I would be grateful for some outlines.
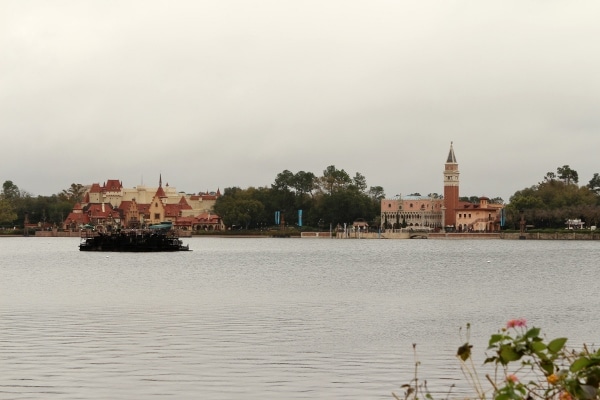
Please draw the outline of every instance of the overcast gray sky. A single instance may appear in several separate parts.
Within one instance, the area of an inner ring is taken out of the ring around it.
[[[382,186],[389,198],[397,194],[443,192],[442,170],[452,140],[461,173],[461,194],[508,198],[516,191],[540,182],[546,173],[566,164],[579,173],[580,184],[586,184],[599,169],[598,154],[600,146],[600,1],[449,1],[305,0],[51,1],[5,0],[0,3],[0,181],[10,180],[33,195],[50,195],[77,183],[86,184],[119,178],[125,186],[157,185],[159,173],[168,184],[188,193],[228,187],[269,186],[283,169],[321,174],[328,165],[366,176],[368,186]]]

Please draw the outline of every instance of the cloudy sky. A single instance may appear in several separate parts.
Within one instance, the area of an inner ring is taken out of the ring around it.
[[[319,176],[328,165],[366,176],[368,186],[382,186],[389,198],[397,194],[443,192],[442,170],[452,140],[461,173],[461,194],[508,198],[516,191],[540,182],[546,173],[566,164],[578,172],[583,185],[600,169],[600,1],[540,1],[271,0],[149,0],[55,1],[3,0],[0,7],[0,181],[12,180],[18,187],[35,195],[50,195],[77,183],[87,184],[120,178],[125,186],[157,185],[160,173],[165,183],[189,193],[228,187],[269,186],[281,170],[312,172]]]

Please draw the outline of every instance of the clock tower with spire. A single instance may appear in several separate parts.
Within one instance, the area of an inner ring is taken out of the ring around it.
[[[459,200],[459,176],[458,165],[453,148],[453,143],[451,142],[449,153],[445,165],[444,174],[444,206],[445,210],[444,217],[444,224],[446,227],[451,226],[456,227],[456,209],[458,208]]]

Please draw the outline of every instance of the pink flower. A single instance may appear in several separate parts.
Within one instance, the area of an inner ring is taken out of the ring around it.
[[[506,380],[507,382],[516,383],[519,381],[516,375],[512,374],[506,376]]]
[[[526,327],[527,325],[526,319],[524,318],[521,318],[517,319],[512,319],[507,322],[507,328]]]

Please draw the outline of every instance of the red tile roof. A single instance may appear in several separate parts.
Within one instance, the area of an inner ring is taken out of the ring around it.
[[[186,196],[182,196],[178,204],[181,210],[188,210],[192,209],[192,208],[187,201],[185,197]]]
[[[165,217],[175,217],[179,216],[180,208],[179,204],[168,204],[164,206],[165,213]]]
[[[110,191],[120,191],[122,188],[123,187],[121,182],[118,180],[113,179],[111,180],[107,180],[106,185],[105,183],[104,189]]]
[[[78,225],[84,225],[90,222],[90,218],[87,214],[79,213],[75,213],[71,212],[67,217],[64,222],[65,224],[69,225],[72,223],[74,223]]]
[[[160,198],[162,198],[167,197],[162,187],[163,186],[159,186],[155,195],[156,196]]]

